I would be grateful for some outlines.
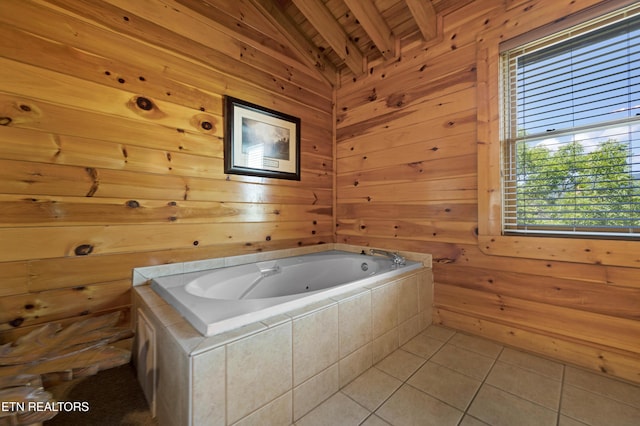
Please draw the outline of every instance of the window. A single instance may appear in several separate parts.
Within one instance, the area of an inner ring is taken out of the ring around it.
[[[569,29],[505,51],[501,53],[502,224],[503,234],[567,235],[607,237],[640,237],[640,8],[634,6]]]

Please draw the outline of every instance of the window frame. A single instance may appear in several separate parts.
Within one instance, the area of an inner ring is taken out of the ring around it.
[[[535,12],[535,17],[530,13],[526,15],[518,8],[508,10],[504,25],[481,33],[477,38],[477,126],[478,148],[478,245],[483,253],[491,255],[635,267],[640,267],[640,241],[626,240],[609,240],[579,236],[504,235],[502,229],[502,155],[500,111],[500,51],[505,49],[505,44],[515,46],[573,26],[635,3],[631,0],[604,1],[591,1],[578,7],[575,3],[565,7],[551,6],[541,2]],[[540,22],[549,22],[541,26]]]

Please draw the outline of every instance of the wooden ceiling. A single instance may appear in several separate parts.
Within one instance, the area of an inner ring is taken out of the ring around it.
[[[361,76],[372,66],[381,62],[397,60],[403,51],[417,45],[421,45],[437,40],[440,30],[439,17],[474,0],[177,0],[182,4],[242,35],[258,42],[263,46],[270,45],[276,50],[295,57],[301,62],[314,69],[333,85],[343,76],[348,75],[355,77]]]

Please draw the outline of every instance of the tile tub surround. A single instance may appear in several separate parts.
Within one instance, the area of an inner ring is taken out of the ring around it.
[[[430,255],[401,252],[409,259],[422,261],[425,267],[393,278],[391,282],[381,282],[219,335],[204,338],[147,285],[142,285],[155,271],[145,267],[139,274],[135,290],[135,308],[144,314],[155,330],[157,355],[156,365],[147,367],[148,373],[156,376],[155,397],[159,424],[175,425],[289,424],[298,420],[369,368],[408,341],[431,323],[433,286]],[[359,253],[370,248],[333,244],[267,253],[216,260],[219,265],[245,263],[311,252],[336,249]],[[164,269],[176,274],[176,266],[161,265]],[[177,268],[188,269],[196,262],[188,262]],[[200,261],[210,264],[215,261]]]

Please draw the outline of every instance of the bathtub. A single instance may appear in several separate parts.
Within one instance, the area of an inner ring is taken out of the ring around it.
[[[206,337],[234,329],[372,284],[423,267],[422,263],[407,260],[404,265],[394,264],[390,258],[335,250],[221,268],[154,278],[150,287],[170,304],[197,330]]]

